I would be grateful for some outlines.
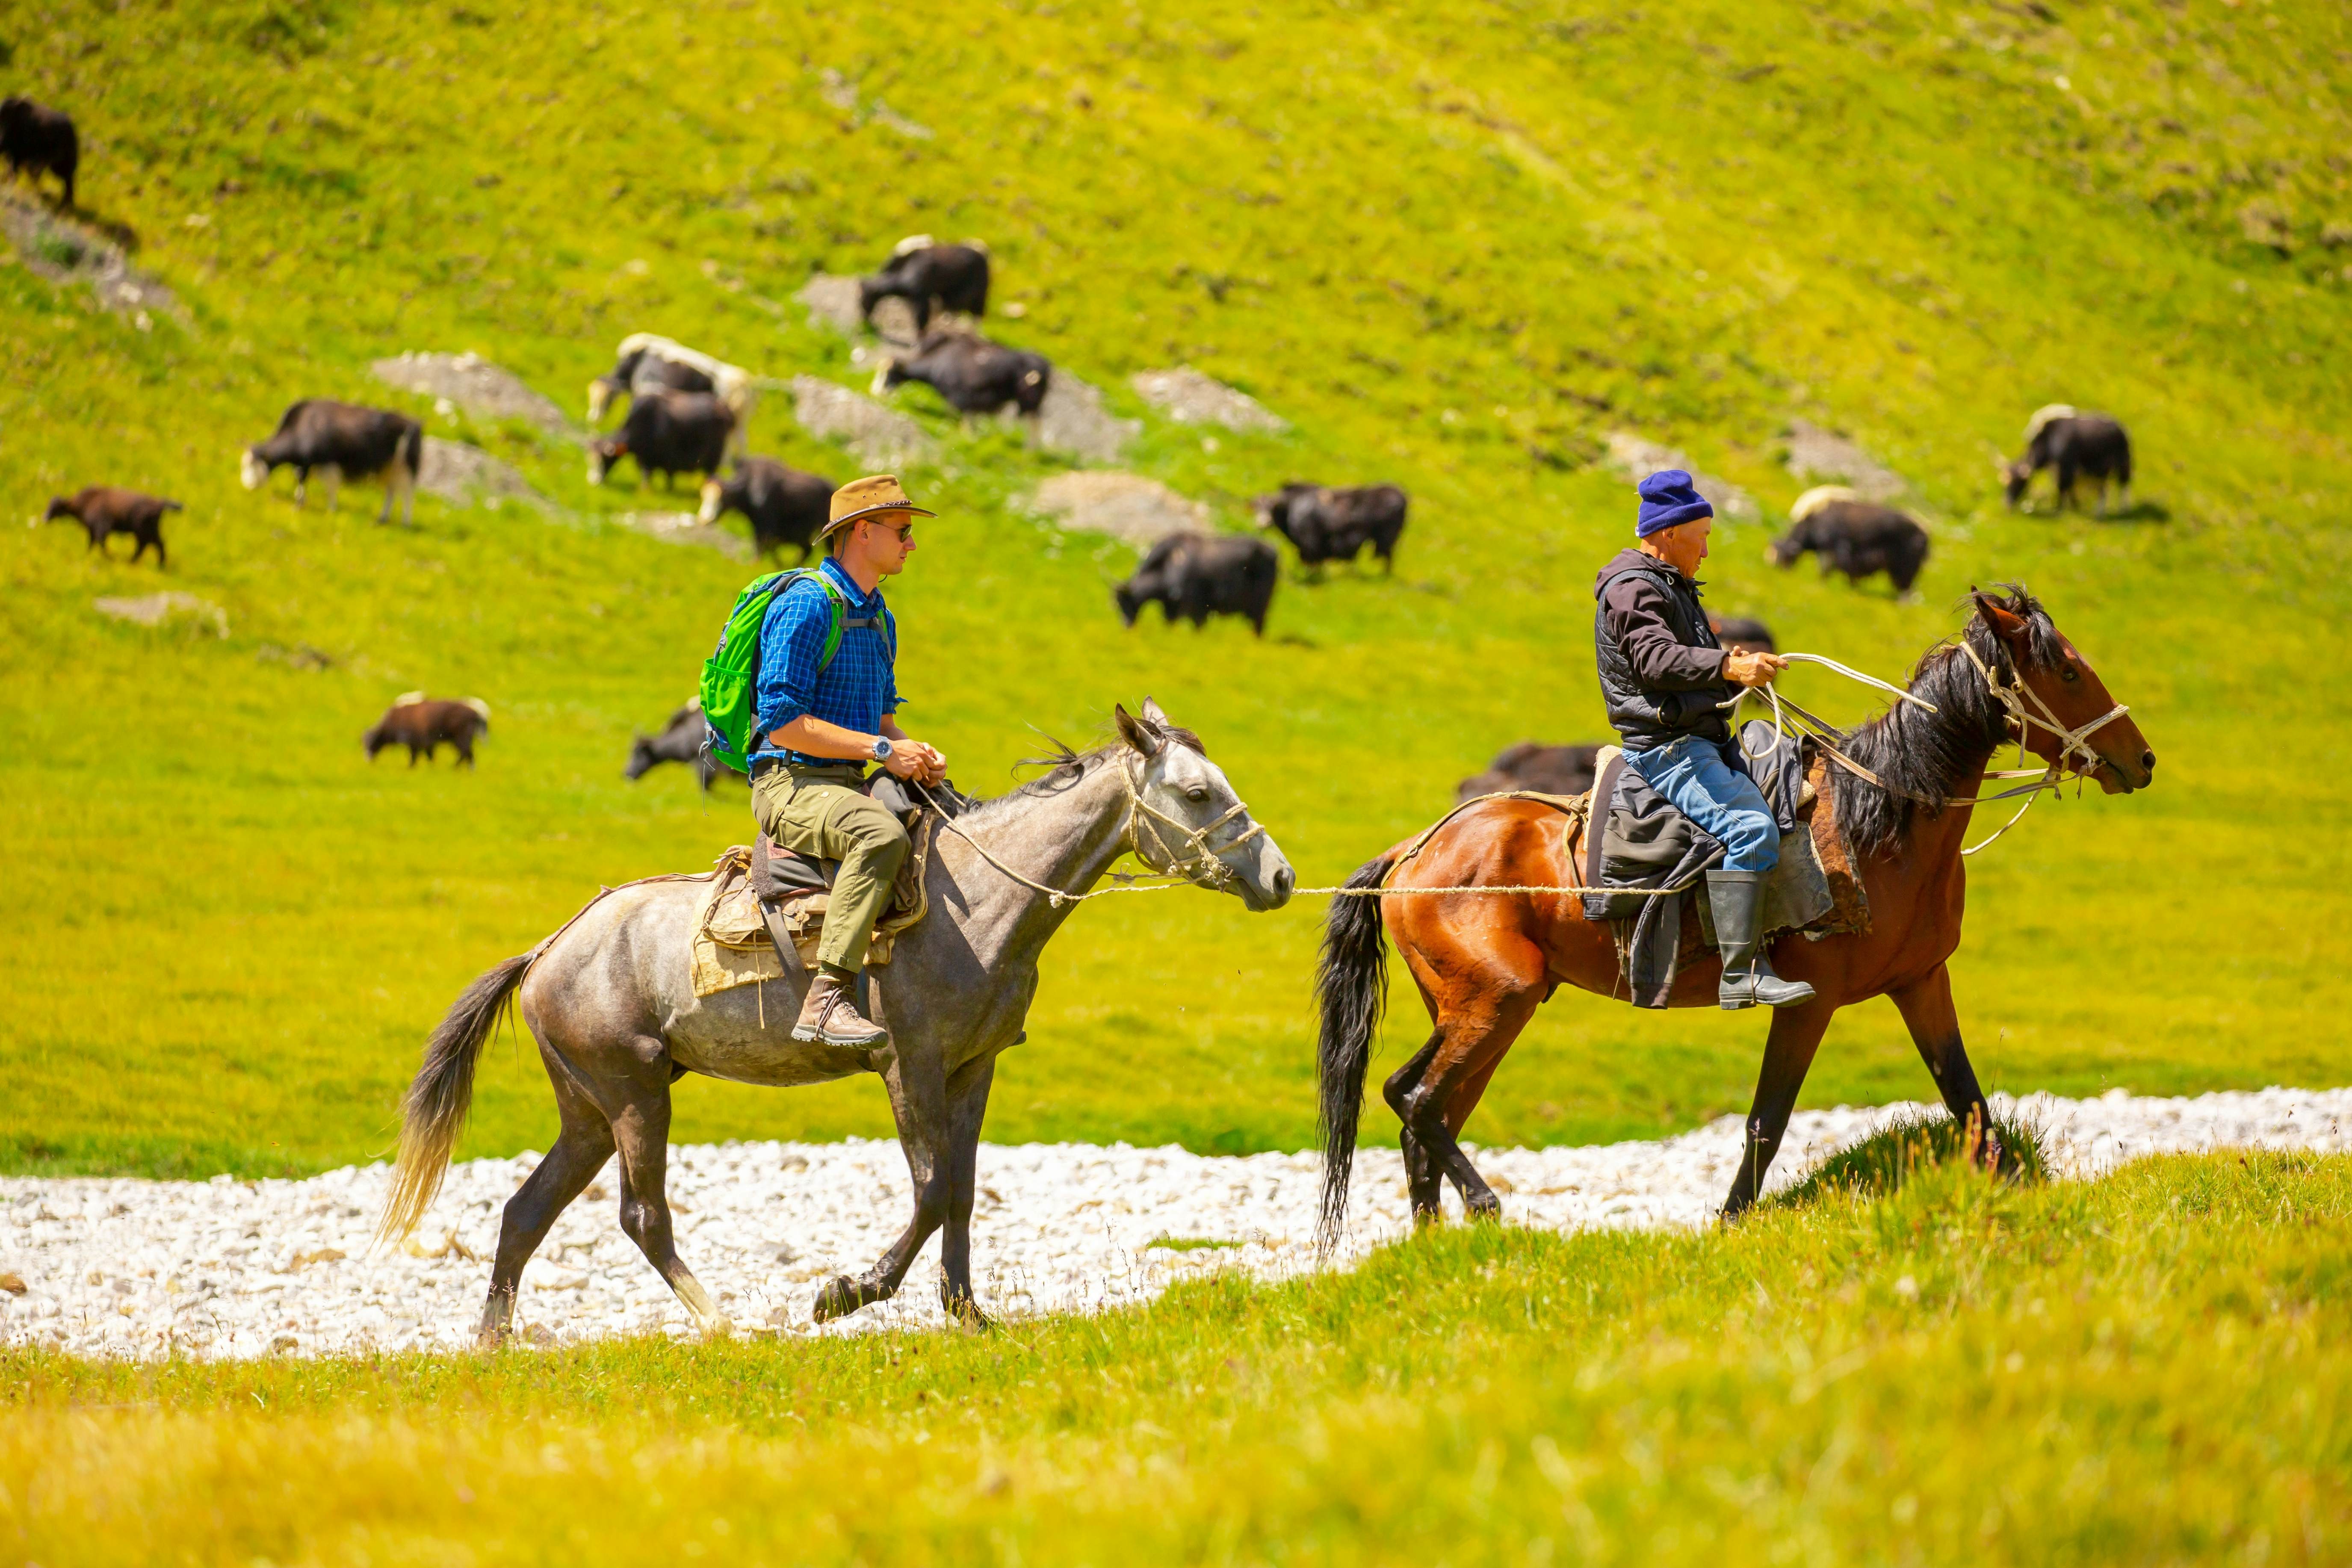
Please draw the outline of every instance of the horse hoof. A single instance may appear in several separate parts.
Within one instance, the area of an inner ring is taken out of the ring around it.
[[[950,1323],[976,1331],[992,1331],[996,1326],[994,1321],[982,1311],[972,1298],[966,1296],[949,1296],[943,1298],[943,1306]]]
[[[495,1326],[485,1324],[478,1330],[476,1342],[476,1348],[480,1351],[494,1352],[503,1349],[509,1337],[509,1331],[504,1326]]]
[[[812,1309],[814,1321],[821,1323],[835,1320],[855,1311],[862,1305],[855,1284],[848,1277],[835,1278],[820,1292]]]
[[[1498,1199],[1490,1194],[1484,1199],[1474,1201],[1465,1205],[1465,1217],[1473,1222],[1490,1223],[1500,1223],[1502,1216],[1502,1206]]]

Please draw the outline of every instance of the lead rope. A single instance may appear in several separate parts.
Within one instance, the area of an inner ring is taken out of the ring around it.
[[[1890,784],[1835,747],[1840,731],[1769,686],[1742,689],[1718,708],[1734,710],[1750,698],[1769,702],[1777,745],[1790,737],[1789,715],[1795,715],[1797,734],[1812,739],[1831,760],[1879,789],[1937,808],[2026,797],[2015,814],[1988,837],[1960,851],[1966,857],[1987,847],[2018,823],[2043,792],[2055,792],[2070,772],[2079,783],[2102,763],[2086,737],[2130,710],[2126,703],[2083,725],[2069,730],[2013,671],[2011,683],[2002,683],[1962,637],[1953,645],[1976,668],[2018,731],[2021,764],[2033,727],[2047,731],[2060,742],[2057,758],[2044,769],[1989,770],[1988,779],[2032,779],[2032,783],[1988,795],[1921,797]],[[1237,818],[1249,819],[1247,805],[1240,800],[1213,821],[1196,829],[1146,803],[1123,758],[1117,764],[1129,800],[1125,838],[1139,861],[1163,881],[1145,883],[1130,874],[1112,873],[1112,885],[1077,893],[1050,887],[1013,869],[961,827],[920,783],[908,781],[940,816],[942,827],[966,841],[985,862],[1009,879],[1046,897],[1055,909],[1112,894],[1167,890],[1186,885],[1221,891],[1238,879],[1222,856],[1265,833],[1255,821],[1220,849],[1211,845],[1209,837]],[[1694,879],[1672,887],[1652,889],[1510,884],[1404,888],[1338,886],[1294,889],[1294,896],[1355,897],[1483,895],[1580,895],[1600,891],[1612,898],[1661,898],[1688,890],[1697,883]],[[1799,652],[1780,656],[1790,661],[1814,664],[1933,713],[1938,709],[1910,692],[1822,656]],[[1421,835],[1401,866],[1447,821],[1471,805],[1496,798],[1527,798],[1527,792],[1507,791],[1472,797]],[[1181,833],[1184,854],[1172,853],[1159,824]],[[1142,844],[1146,830],[1165,864],[1154,867]],[[1738,731],[1734,734],[1744,757],[1752,763],[1769,753],[1748,752]]]

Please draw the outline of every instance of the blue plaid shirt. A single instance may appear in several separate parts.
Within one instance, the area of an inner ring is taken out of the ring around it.
[[[902,706],[894,676],[895,649],[882,627],[845,626],[834,661],[820,673],[817,667],[833,612],[824,586],[803,578],[775,597],[764,616],[755,695],[758,742],[751,760],[778,757],[793,765],[841,766],[848,760],[822,758],[780,748],[769,738],[775,730],[806,714],[861,733],[878,733],[882,719]],[[885,601],[878,588],[866,595],[830,555],[819,566],[849,603],[849,618],[883,616]]]

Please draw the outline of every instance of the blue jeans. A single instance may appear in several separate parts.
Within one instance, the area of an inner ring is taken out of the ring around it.
[[[1736,741],[1715,742],[1685,736],[1657,748],[1626,753],[1626,763],[1669,802],[1725,846],[1727,857],[1721,868],[1737,871],[1768,871],[1777,864],[1779,830],[1768,802],[1741,766]]]

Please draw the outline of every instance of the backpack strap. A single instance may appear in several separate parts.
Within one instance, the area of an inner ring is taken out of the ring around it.
[[[813,579],[825,594],[830,612],[830,622],[817,664],[817,672],[822,674],[836,658],[846,628],[875,628],[883,631],[891,662],[895,666],[897,641],[895,618],[885,604],[877,616],[853,616],[845,592],[820,569],[796,568],[780,574],[774,592],[781,595],[795,580]]]

